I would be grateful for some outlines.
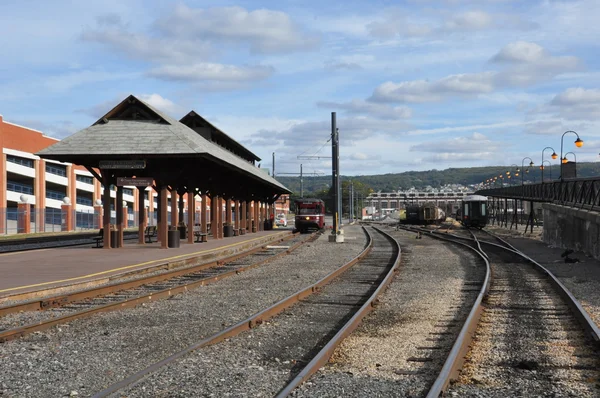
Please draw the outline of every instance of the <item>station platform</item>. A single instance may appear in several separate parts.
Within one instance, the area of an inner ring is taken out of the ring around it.
[[[45,289],[52,289],[76,285],[84,287],[104,283],[118,275],[122,275],[146,269],[150,270],[162,266],[173,266],[192,261],[207,262],[280,239],[291,232],[291,230],[269,230],[216,240],[210,238],[208,242],[191,244],[182,242],[180,248],[161,249],[159,241],[149,244],[127,243],[120,249],[106,250],[93,248],[94,243],[90,239],[90,246],[81,246],[43,249],[20,252],[4,253],[0,254],[0,302],[10,296],[21,295]]]

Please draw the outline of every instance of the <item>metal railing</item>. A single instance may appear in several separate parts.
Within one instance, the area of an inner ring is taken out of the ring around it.
[[[600,206],[600,177],[594,177],[592,178],[582,178],[559,180],[548,182],[518,186],[481,190],[476,192],[476,194],[490,197],[494,197],[523,200],[537,202],[545,202],[586,209],[591,210]]]

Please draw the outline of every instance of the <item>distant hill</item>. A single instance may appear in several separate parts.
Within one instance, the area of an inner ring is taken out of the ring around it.
[[[510,171],[513,176],[515,172],[515,167],[497,166],[490,167],[458,168],[451,168],[444,170],[414,171],[390,174],[363,176],[342,176],[341,181],[346,182],[350,180],[361,183],[375,192],[380,191],[385,192],[408,189],[412,187],[420,189],[430,186],[434,188],[449,184],[474,185],[500,174],[506,175],[506,171]],[[304,197],[329,189],[331,182],[331,176],[321,176],[317,177],[303,177],[304,184]],[[577,164],[577,171],[578,177],[600,176],[600,163],[587,162]],[[300,177],[282,177],[276,179],[293,191],[296,195],[300,195]],[[538,166],[530,167],[528,173],[524,173],[524,180],[541,182],[541,171]],[[554,180],[560,176],[560,165],[554,165],[551,169],[547,167],[544,171],[544,176],[547,180],[551,175]],[[510,178],[520,184],[521,182],[521,174],[517,177]]]

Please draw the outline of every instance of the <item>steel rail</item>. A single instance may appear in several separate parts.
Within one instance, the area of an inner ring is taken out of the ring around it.
[[[430,236],[434,238],[463,246],[479,255],[484,262],[486,267],[486,272],[482,286],[479,293],[463,326],[460,331],[440,372],[427,394],[427,398],[438,398],[446,389],[451,380],[457,378],[475,334],[481,316],[483,312],[483,299],[487,294],[491,283],[492,273],[488,259],[482,252],[467,244],[426,231],[419,232],[425,232]],[[400,226],[400,228],[417,233],[418,229]]]
[[[395,247],[397,254],[394,263],[378,287],[355,314],[318,353],[287,386],[277,394],[275,398],[282,398],[286,397],[297,387],[307,380],[324,365],[328,362],[335,350],[347,336],[355,330],[360,324],[362,320],[378,303],[378,298],[385,290],[391,282],[400,264],[401,256],[401,250],[400,246],[396,240],[388,234],[375,227],[372,227],[377,231],[386,237]]]
[[[157,275],[96,287],[56,295],[40,299],[36,299],[0,307],[0,316],[23,311],[31,311],[44,310],[62,306],[72,302],[98,297],[137,287],[148,284],[167,280],[176,277],[216,267],[256,253],[263,250],[274,242],[284,242],[293,238],[295,236],[291,234],[242,252],[232,255],[225,258],[198,265],[170,271]],[[197,262],[204,256],[212,256],[212,254],[207,255],[206,254],[176,261],[172,263],[162,264],[144,269],[121,274],[111,279],[121,278],[133,275],[142,275],[147,273],[184,267]],[[44,290],[33,292],[37,295],[43,294]]]
[[[236,275],[274,260],[291,252],[312,239],[317,237],[316,232],[308,238],[281,252],[255,263],[213,276],[211,276],[177,286],[168,288],[154,292],[145,294],[120,301],[106,304],[61,316],[0,332],[0,343],[15,339],[37,331],[45,330],[56,325],[91,316],[98,313],[105,312],[134,307],[140,304],[172,296],[192,289],[201,286],[216,282],[220,280],[231,276]]]
[[[543,274],[548,277],[553,286],[569,307],[583,328],[596,343],[600,345],[600,329],[591,318],[587,312],[569,290],[550,271],[540,264],[502,239],[497,237],[501,241],[511,247],[507,247],[493,242],[481,241],[483,243],[519,256],[531,263]],[[446,388],[453,377],[449,374],[443,375],[441,373],[433,387],[427,395],[428,398],[438,397]],[[453,242],[475,250],[471,247],[453,239],[471,240],[472,239],[450,234],[454,239],[445,238],[437,234],[429,233],[429,235],[436,238]],[[456,345],[460,339],[460,335],[455,344]],[[458,373],[460,366],[454,372]],[[486,231],[490,235],[495,236],[495,235]],[[468,345],[465,350],[465,355],[468,348]],[[446,362],[450,361],[449,357]],[[460,367],[464,360],[463,358]],[[489,268],[489,263],[487,262]]]
[[[479,241],[476,236],[471,229],[467,229],[472,237],[472,241],[473,239],[475,241],[479,252],[489,260],[489,256],[482,250],[481,245]],[[448,230],[446,233],[448,234]]]
[[[218,343],[228,338],[233,337],[256,326],[273,317],[303,299],[317,292],[323,287],[345,272],[351,267],[367,255],[372,250],[372,238],[364,226],[362,228],[367,236],[367,243],[362,251],[354,258],[341,267],[322,278],[314,284],[292,294],[269,307],[241,321],[170,356],[146,368],[141,370],[93,395],[92,398],[101,398],[109,396],[121,390],[134,383],[140,382],[147,376],[155,372],[164,366],[198,349]]]

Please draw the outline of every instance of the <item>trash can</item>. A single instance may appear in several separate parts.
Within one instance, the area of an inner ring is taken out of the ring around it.
[[[226,237],[232,237],[233,235],[233,226],[231,225],[224,225],[223,228],[223,236]]]
[[[111,230],[110,233],[110,244],[111,248],[116,248],[120,247],[119,236],[119,231],[117,230]]]
[[[168,247],[171,248],[179,248],[180,246],[180,231],[176,230],[169,230],[168,233]]]
[[[180,234],[180,238],[181,240],[185,240],[187,238],[187,234],[186,233],[187,227],[185,226],[179,226],[177,228]]]
[[[270,220],[265,220],[264,223],[264,229],[265,231],[272,230],[272,225]]]

